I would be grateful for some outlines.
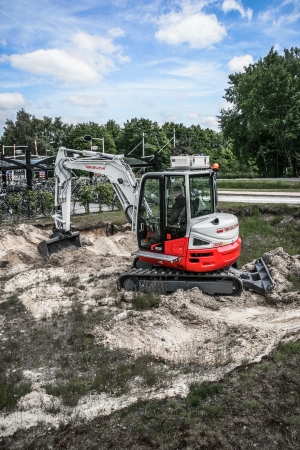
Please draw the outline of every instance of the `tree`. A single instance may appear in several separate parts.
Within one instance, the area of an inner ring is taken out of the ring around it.
[[[131,154],[133,156],[143,156],[143,150],[145,156],[153,155],[155,151],[159,152],[159,159],[162,168],[169,167],[169,160],[171,148],[171,144],[168,142],[169,140],[164,131],[156,122],[152,122],[151,120],[142,118],[140,119],[134,118],[126,122],[118,140],[118,152],[127,155]]]
[[[107,153],[116,153],[116,145],[112,136],[107,128],[94,122],[87,123],[80,123],[76,125],[68,137],[68,147],[71,148],[81,150],[90,150],[90,142],[86,142],[83,138],[85,135],[89,135],[96,139],[91,143],[94,145],[99,147],[97,151],[102,152],[103,147],[103,143],[102,139],[104,139],[104,151]]]
[[[244,73],[237,73],[229,75],[229,86],[225,91],[225,99],[231,104],[231,108],[227,110],[222,109],[219,118],[220,124],[225,138],[232,139],[233,146],[232,150],[235,155],[246,163],[252,161],[256,162],[261,172],[268,176],[284,176],[288,170],[291,175],[299,174],[299,164],[300,154],[299,149],[300,127],[300,50],[296,48],[289,50],[284,49],[284,55],[280,55],[272,48],[267,56],[246,68]]]
[[[23,109],[22,109],[16,113],[16,121],[6,120],[4,131],[1,141],[1,145],[10,146],[15,145],[27,145],[31,153],[35,154],[35,139],[37,145],[38,153],[42,155],[45,154],[54,154],[56,149],[67,141],[67,137],[72,127],[71,125],[64,124],[59,116],[54,119],[44,116],[43,119],[37,119],[35,116],[28,113]]]

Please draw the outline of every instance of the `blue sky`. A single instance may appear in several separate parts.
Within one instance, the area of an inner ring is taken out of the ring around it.
[[[102,125],[112,118],[121,125],[127,120],[144,117],[162,124],[167,121],[218,129],[216,119],[221,107],[227,107],[223,98],[230,73],[240,71],[246,66],[265,56],[273,45],[280,54],[285,48],[300,47],[300,0],[262,0],[258,1],[242,0],[206,0],[198,1],[142,0],[138,2],[130,0],[56,0],[17,0],[10,2],[0,0],[0,130],[8,119],[15,120],[16,112],[22,108],[37,117],[61,117],[64,122],[73,123],[94,121]]]

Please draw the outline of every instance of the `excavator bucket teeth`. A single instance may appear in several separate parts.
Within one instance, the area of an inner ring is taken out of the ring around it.
[[[43,241],[39,243],[37,247],[40,254],[45,258],[49,258],[52,254],[61,252],[62,251],[71,251],[76,249],[81,246],[80,241],[79,231],[66,235],[60,234],[52,238]]]

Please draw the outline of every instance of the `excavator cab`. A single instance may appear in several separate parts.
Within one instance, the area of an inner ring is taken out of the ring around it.
[[[186,213],[187,209],[186,202],[185,177],[181,175],[146,174],[143,178],[141,187],[138,212],[137,235],[139,248],[156,252],[163,252],[165,239],[168,239],[184,237],[186,233],[186,222],[187,224]]]
[[[179,246],[183,244],[183,240],[188,239],[191,224],[201,217],[215,212],[216,196],[215,192],[214,173],[210,170],[199,172],[190,172],[174,173],[170,172],[158,173],[149,173],[144,176],[141,184],[137,218],[137,237],[139,249],[149,251],[156,253],[165,253],[170,251],[170,246],[174,249],[176,245],[173,241],[179,241]]]

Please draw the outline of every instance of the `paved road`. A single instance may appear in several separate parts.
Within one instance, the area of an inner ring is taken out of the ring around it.
[[[288,204],[300,204],[300,192],[276,192],[266,191],[262,192],[244,191],[228,191],[218,190],[218,202],[240,202],[244,203],[277,204],[281,203]]]

